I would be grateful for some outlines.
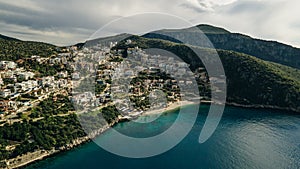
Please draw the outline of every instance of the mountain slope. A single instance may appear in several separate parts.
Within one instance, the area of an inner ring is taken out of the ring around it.
[[[56,46],[50,44],[39,42],[27,41],[23,41],[13,38],[2,35],[0,35],[0,60],[14,60],[21,59],[29,57],[33,55],[38,55],[46,57],[56,53]]]
[[[248,36],[236,33],[232,33],[222,28],[215,27],[208,25],[198,25],[197,27],[207,36],[216,49],[230,50],[251,55],[264,60],[273,62],[281,64],[300,69],[300,49],[287,45],[278,42],[261,40],[252,38]],[[171,37],[190,36],[191,38],[195,37],[195,29],[189,28],[188,29],[170,30],[161,30],[146,34],[142,37],[151,38],[155,38],[159,39],[170,40],[174,42],[178,42],[178,40],[171,39],[166,37],[165,35],[161,35],[161,33],[171,35],[173,36]],[[200,46],[204,47],[204,43],[203,46],[201,44]]]
[[[7,40],[8,40],[21,41],[18,39],[10,37],[0,34],[0,39]]]
[[[263,61],[252,56],[247,55],[235,52],[219,50],[218,52],[222,61],[228,81],[227,83],[228,87],[228,97],[227,99],[229,103],[236,103],[246,105],[263,105],[264,107],[268,107],[287,108],[296,111],[300,111],[300,106],[299,102],[300,98],[300,79],[296,77],[292,77],[289,73],[289,71],[299,75],[300,71],[299,70],[290,68],[285,66],[279,66],[269,62]]]
[[[300,112],[300,106],[299,102],[300,98],[300,77],[299,79],[300,70],[262,60],[252,56],[232,51],[221,50],[217,50],[224,67],[225,73],[227,78],[228,92],[227,99],[228,103],[235,103],[245,105],[255,105],[259,107],[270,107],[291,110],[298,112]],[[190,65],[191,70],[194,70],[198,67],[203,65],[196,55],[185,45],[167,41],[165,40],[142,38],[137,36],[129,37],[132,41],[131,45],[127,45],[123,42],[119,43],[118,48],[125,49],[128,47],[138,46],[142,48],[158,48],[167,50],[174,53]],[[213,52],[213,49],[199,48],[204,53]]]

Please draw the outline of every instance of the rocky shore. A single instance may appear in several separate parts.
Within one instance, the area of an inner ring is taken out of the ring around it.
[[[242,104],[231,102],[232,103],[227,103],[225,104],[229,106],[240,107],[247,108],[262,109],[271,109],[275,110],[288,111],[298,113],[300,113],[300,108],[298,109],[286,107],[282,107],[269,105],[260,105],[254,104],[248,105]]]
[[[89,134],[88,136],[78,138],[74,140],[70,143],[58,148],[54,148],[54,147],[50,150],[38,150],[33,152],[29,152],[26,154],[21,155],[15,158],[10,159],[3,161],[1,167],[0,165],[0,169],[13,169],[22,168],[37,161],[42,160],[48,157],[50,157],[61,152],[67,151],[76,147],[91,140],[91,138],[94,138],[98,136],[113,126],[121,121],[125,121],[122,119],[118,118],[110,124],[109,124],[94,132]]]
[[[0,169],[12,169],[21,168],[26,166],[34,162],[45,159],[45,158],[50,157],[58,153],[69,150],[91,140],[90,138],[94,138],[98,136],[119,122],[128,121],[129,119],[122,117],[119,116],[116,120],[109,124],[104,126],[100,129],[91,133],[87,136],[79,138],[76,139],[72,141],[72,143],[66,145],[58,148],[54,148],[51,150],[38,150],[34,152],[30,152],[26,154],[19,156],[15,158],[6,160],[1,163],[5,163],[5,167],[1,166],[0,165]],[[235,103],[231,102],[233,103],[226,103],[226,105],[245,108],[270,109],[281,110],[290,111],[298,113],[300,113],[300,110],[293,109],[289,108],[285,108],[276,106],[264,105],[246,105]],[[160,109],[160,111],[166,111],[175,109],[181,106],[192,104],[194,104],[197,102],[182,102],[184,103],[179,103],[173,104],[169,107],[164,109]],[[149,111],[151,112],[141,114],[141,115],[145,115],[154,114],[158,112],[158,110],[154,110],[156,111]],[[210,101],[201,101],[201,103],[206,104],[214,104]]]
[[[50,150],[38,150],[33,152],[29,152],[26,154],[21,155],[11,159],[5,160],[4,162],[5,167],[3,166],[2,165],[1,169],[12,169],[21,168],[26,166],[32,163],[43,159],[51,156],[60,152],[66,151],[78,146],[84,143],[89,141],[90,140],[87,136],[85,137],[78,138],[72,141],[72,143],[66,145],[58,148],[53,148]]]

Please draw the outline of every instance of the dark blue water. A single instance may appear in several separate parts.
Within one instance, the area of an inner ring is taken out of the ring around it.
[[[99,147],[93,142],[85,144],[75,149],[47,159],[27,167],[27,169],[39,168],[40,169],[65,169],[69,168],[74,169],[202,169],[227,169],[232,168],[243,169],[254,168],[269,169],[300,168],[300,116],[292,113],[282,111],[249,109],[229,107],[226,108],[224,115],[215,133],[208,141],[203,144],[198,144],[198,137],[205,120],[208,106],[201,106],[201,112],[194,127],[187,137],[179,144],[171,150],[158,156],[144,159],[133,159],[121,157],[107,152]],[[176,112],[166,114],[150,125],[137,128],[136,124],[129,122],[118,124],[115,128],[122,132],[133,135],[145,135],[153,133],[159,133],[168,128],[176,118],[178,112]],[[109,131],[96,139],[111,136]]]

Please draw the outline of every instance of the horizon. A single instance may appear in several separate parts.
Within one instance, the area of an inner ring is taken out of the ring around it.
[[[28,39],[24,39],[12,36],[10,36],[0,33],[0,35],[10,38],[11,38],[23,41],[30,41],[35,42],[46,43],[57,46],[58,47],[63,47],[72,46],[81,43],[85,43],[90,40],[94,40],[94,39],[111,37],[116,36],[123,34],[129,34],[126,32],[122,32],[124,33],[117,33],[114,35],[110,35],[93,38],[91,39],[87,38],[81,41],[74,42],[69,44],[61,45],[53,43],[47,41],[43,41]],[[290,46],[294,47],[295,48],[300,48],[300,46],[298,46],[280,41],[275,39],[266,39],[258,37],[254,37],[250,35],[240,32],[233,32],[230,30],[226,28],[210,24],[205,23],[201,24],[203,23],[194,25],[194,27],[199,26],[210,26],[219,29],[223,29],[231,33],[241,34],[246,36],[250,36],[251,38],[266,41],[271,42],[275,42]],[[144,34],[139,35],[137,36],[141,36],[154,31],[164,30],[163,27],[162,29],[154,30],[147,32],[142,33]],[[173,30],[179,29],[183,29],[192,28],[190,27],[184,27],[180,28],[174,28],[175,29]],[[134,35],[138,35],[136,34],[131,34]],[[172,28],[168,28],[170,29],[174,29]]]

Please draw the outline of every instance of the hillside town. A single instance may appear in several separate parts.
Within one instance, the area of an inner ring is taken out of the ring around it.
[[[198,87],[195,78],[208,82],[204,69],[200,69],[196,75],[189,70],[189,65],[177,58],[155,54],[148,54],[137,46],[133,48],[127,48],[127,58],[122,57],[125,50],[111,50],[117,43],[110,42],[110,47],[95,46],[92,48],[85,48],[75,57],[76,63],[74,64],[73,83],[76,87],[73,91],[72,101],[79,107],[86,109],[81,111],[82,113],[98,106],[102,107],[106,105],[115,105],[123,116],[131,117],[136,116],[150,109],[166,107],[176,102],[187,100],[191,101],[200,99],[198,91]],[[165,101],[155,105],[149,102],[149,94],[151,97],[151,92],[157,90],[162,90],[164,95]],[[90,81],[84,82],[85,75],[93,73],[97,75],[91,80],[97,82],[87,90],[88,86],[90,85]],[[126,43],[130,44],[132,40],[127,40]],[[92,70],[97,66],[97,70]],[[86,92],[82,92],[83,87]]]
[[[116,104],[121,105],[120,109],[124,115],[136,114],[136,112],[142,112],[155,105],[150,106],[148,95],[154,90],[162,89],[166,95],[167,101],[160,103],[159,107],[166,107],[174,102],[179,102],[183,96],[191,95],[189,98],[199,99],[192,89],[198,83],[192,79],[195,77],[204,82],[208,82],[207,76],[204,69],[199,68],[198,74],[194,75],[189,69],[189,65],[175,58],[158,55],[150,55],[138,47],[127,49],[128,58],[124,59],[122,56],[123,50],[110,50],[117,45],[117,42],[111,42],[109,46],[96,45],[91,48],[85,48],[78,50],[76,46],[69,47],[57,55],[47,58],[34,55],[26,59],[27,63],[45,64],[51,66],[57,66],[65,68],[51,76],[42,74],[23,64],[24,60],[10,61],[0,61],[0,83],[1,87],[0,96],[0,102],[1,124],[5,124],[10,119],[15,119],[23,113],[31,114],[30,110],[44,100],[56,94],[67,92],[72,103],[86,107],[87,104],[93,102],[94,108],[101,106]],[[76,92],[78,88],[86,88],[84,81],[85,76],[96,71],[95,83],[92,91]],[[129,93],[126,99],[120,99],[117,95],[121,93]],[[180,93],[180,88],[185,88],[190,91],[185,94]],[[142,71],[148,76],[143,78],[139,77]],[[118,83],[123,80],[128,81],[127,83]],[[127,40],[126,43],[130,44],[132,40]],[[156,77],[158,74],[165,77]],[[127,102],[134,101],[133,105]],[[114,100],[112,100],[112,95],[114,95]],[[87,58],[91,60],[86,62]],[[97,65],[98,69],[94,70]],[[135,81],[133,84],[131,80]]]
[[[199,97],[198,88],[198,83],[208,84],[209,80],[204,69],[200,68],[194,73],[190,71],[189,66],[180,59],[158,54],[150,54],[137,46],[125,50],[115,48],[119,43],[110,41],[109,45],[95,45],[91,47],[84,47],[80,49],[76,46],[67,47],[59,50],[56,54],[45,58],[37,55],[13,61],[0,61],[0,125],[4,128],[23,128],[29,125],[31,134],[26,134],[26,130],[13,133],[7,133],[7,140],[19,138],[19,141],[11,142],[4,141],[1,145],[4,153],[2,159],[11,159],[7,161],[0,161],[1,166],[17,166],[28,162],[24,159],[32,159],[35,153],[40,152],[44,156],[76,145],[98,135],[120,120],[134,119],[145,112],[157,109],[161,111],[176,103],[178,104],[183,101],[197,101],[206,97]],[[42,131],[34,129],[53,122],[57,128],[61,128],[65,123],[69,124],[68,128],[74,128],[71,130],[67,129],[55,134],[52,130]],[[70,135],[73,137],[56,137],[61,135]],[[79,120],[83,129],[78,130]],[[127,40],[126,44],[132,44],[131,40]]]
[[[18,67],[18,64],[12,61],[1,61],[0,64],[1,69],[0,74],[0,82],[1,86],[0,97],[0,105],[1,117],[5,117],[7,115],[14,115],[18,113],[22,113],[37,104],[44,99],[45,99],[52,93],[58,92],[64,89],[71,88],[70,83],[70,79],[67,71],[58,72],[55,76],[49,76],[37,77],[35,73],[30,70],[27,70],[23,67]],[[46,62],[51,64],[53,60],[62,60],[62,58],[58,57],[54,59],[41,58],[37,56],[33,56],[29,59],[39,62]]]

